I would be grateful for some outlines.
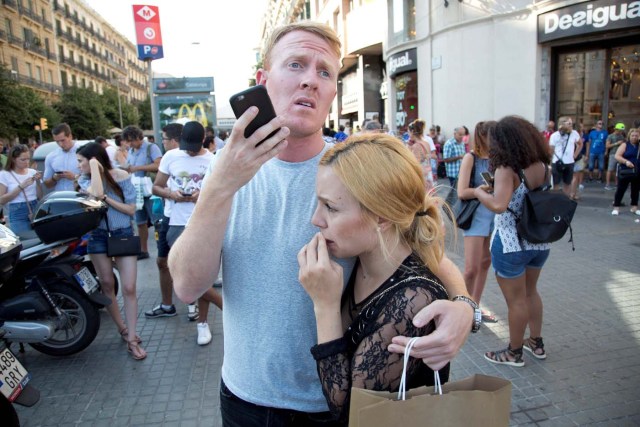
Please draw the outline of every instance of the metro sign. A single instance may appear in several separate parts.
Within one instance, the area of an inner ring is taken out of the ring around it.
[[[149,6],[145,5],[136,12],[136,14],[142,18],[147,21],[149,21],[158,15],[154,10],[149,7]]]
[[[151,60],[163,58],[163,50],[158,7],[147,5],[133,5],[134,21],[137,41],[138,57],[141,60]]]

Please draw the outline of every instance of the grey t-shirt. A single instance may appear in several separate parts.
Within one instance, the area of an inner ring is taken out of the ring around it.
[[[317,204],[315,186],[318,164],[323,152],[308,161],[292,164],[274,158],[263,165],[254,178],[235,194],[223,246],[223,292],[224,358],[222,376],[227,387],[237,396],[244,400],[258,405],[310,412],[319,412],[328,410],[310,348],[317,343],[316,325],[312,302],[298,280],[297,253],[319,230],[311,224],[311,218]],[[341,262],[346,283],[354,264],[354,259]],[[215,167],[215,157],[209,168]]]

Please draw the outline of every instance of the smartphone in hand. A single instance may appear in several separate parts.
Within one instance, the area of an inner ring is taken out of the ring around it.
[[[494,185],[494,178],[492,174],[490,172],[486,171],[485,172],[481,172],[481,174],[482,178],[486,185],[493,187]]]
[[[252,106],[256,106],[259,110],[258,114],[249,125],[245,128],[244,137],[249,138],[256,130],[265,125],[275,118],[276,114],[266,89],[263,85],[257,85],[234,95],[230,99],[230,103],[236,117],[239,118],[246,110]],[[273,136],[280,129],[276,129],[270,134],[256,145],[257,146],[261,144],[267,139]]]

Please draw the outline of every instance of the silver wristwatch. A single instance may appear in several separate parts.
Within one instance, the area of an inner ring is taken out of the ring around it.
[[[470,298],[466,296],[462,295],[457,295],[452,298],[451,301],[463,301],[469,304],[472,308],[474,312],[473,321],[471,331],[472,333],[476,333],[479,330],[482,323],[482,316],[481,311],[477,303]]]

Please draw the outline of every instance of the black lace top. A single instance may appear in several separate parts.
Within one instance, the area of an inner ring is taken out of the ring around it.
[[[417,255],[411,254],[403,262],[396,272],[373,293],[357,305],[354,300],[354,287],[357,264],[354,269],[342,298],[341,309],[345,334],[342,338],[311,347],[311,352],[317,363],[318,372],[329,408],[334,417],[346,423],[348,418],[351,387],[380,391],[398,391],[403,368],[403,355],[388,352],[387,348],[394,336],[425,336],[435,329],[434,321],[419,329],[411,322],[415,314],[436,299],[448,299],[447,294],[439,279],[425,266]],[[409,360],[407,375],[407,389],[426,385],[433,385],[433,372],[419,358]],[[448,380],[449,369],[449,365],[439,371],[442,383]]]

